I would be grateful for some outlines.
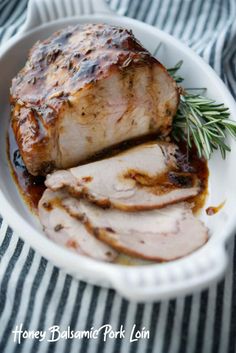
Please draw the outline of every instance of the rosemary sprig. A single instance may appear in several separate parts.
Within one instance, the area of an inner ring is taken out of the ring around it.
[[[213,151],[219,149],[224,160],[226,156],[226,153],[230,151],[230,147],[226,143],[228,133],[236,139],[236,122],[230,119],[229,118],[229,109],[222,104],[217,104],[214,100],[207,98],[200,94],[193,94],[191,89],[182,89],[180,86],[180,104],[176,115],[173,122],[172,136],[178,142],[181,138],[186,141],[189,148],[195,143],[199,156],[209,160]],[[169,74],[174,78],[177,83],[183,82],[183,78],[176,74],[182,64],[182,60],[172,68],[168,69]],[[196,90],[200,90],[204,93],[204,89],[194,89]]]
[[[176,82],[176,83],[180,83],[185,79],[180,76],[176,75],[177,72],[181,67],[183,63],[182,59],[181,61],[178,62],[174,67],[170,68],[167,69],[168,72],[173,78]]]

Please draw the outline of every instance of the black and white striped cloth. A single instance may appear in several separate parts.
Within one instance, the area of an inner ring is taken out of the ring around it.
[[[1,219],[0,244],[0,353],[72,352],[91,353],[137,353],[159,353],[236,353],[236,249],[233,238],[228,245],[230,260],[230,266],[223,281],[200,293],[174,300],[159,302],[152,304],[134,304],[123,299],[113,291],[80,282],[65,274],[34,251],[10,230],[5,221]],[[189,45],[206,60],[210,63],[227,84],[235,97],[236,89],[236,0],[111,0],[108,5],[119,14],[129,16],[156,26],[176,36]],[[122,324],[128,334],[135,323],[138,329],[144,327],[150,331],[150,339],[130,343],[128,338],[104,341],[101,339],[63,340],[53,343],[35,340],[25,340],[19,345],[13,342],[12,330],[22,323],[24,330],[44,330],[53,325],[60,325],[62,330],[70,326],[72,330],[86,330],[92,327],[98,328],[105,324],[111,324],[116,331]],[[15,34],[25,19],[27,7],[27,0],[0,0],[0,42],[4,41]]]

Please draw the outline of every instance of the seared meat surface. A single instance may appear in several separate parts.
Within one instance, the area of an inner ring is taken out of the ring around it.
[[[137,41],[132,32],[122,28],[104,24],[86,24],[64,29],[54,34],[46,40],[35,44],[31,50],[26,65],[13,80],[11,89],[12,125],[22,158],[29,172],[34,175],[47,174],[50,170],[72,167],[105,148],[136,137],[157,133],[161,135],[167,135],[171,129],[172,119],[177,109],[179,97],[176,85],[164,67]]]
[[[73,196],[82,196],[94,203],[103,207],[114,207],[126,211],[135,211],[159,208],[184,200],[197,195],[201,190],[200,182],[195,174],[181,171],[179,168],[176,156],[178,149],[177,145],[170,143],[160,141],[158,142],[149,142],[132,148],[113,157],[67,170],[60,170],[48,175],[46,179],[46,186],[54,191],[62,189],[66,190]]]

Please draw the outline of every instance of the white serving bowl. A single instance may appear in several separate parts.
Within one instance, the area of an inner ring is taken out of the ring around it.
[[[215,153],[209,164],[210,171],[209,188],[209,196],[205,208],[225,201],[225,205],[221,211],[215,215],[210,217],[205,214],[204,209],[200,216],[210,230],[211,238],[203,247],[192,254],[181,259],[168,263],[131,267],[113,264],[102,263],[73,253],[69,250],[54,243],[46,237],[42,230],[37,217],[32,214],[24,203],[11,176],[7,160],[6,145],[6,136],[9,123],[9,90],[12,78],[25,63],[28,51],[37,40],[46,38],[55,31],[71,24],[103,22],[130,28],[147,49],[153,52],[161,41],[162,45],[158,52],[158,59],[166,66],[172,66],[182,58],[184,63],[180,73],[185,79],[185,85],[189,87],[207,87],[207,95],[219,102],[224,102],[230,110],[232,120],[236,115],[236,106],[234,100],[223,83],[206,63],[190,49],[171,36],[153,27],[129,18],[104,15],[93,15],[74,18],[68,18],[45,24],[26,33],[22,33],[0,48],[0,70],[1,74],[0,89],[1,122],[0,141],[0,212],[14,230],[37,251],[54,264],[75,277],[96,284],[112,287],[127,298],[140,301],[146,301],[164,299],[200,290],[219,278],[225,271],[227,263],[227,255],[225,249],[225,243],[227,239],[234,231],[236,224],[236,193],[235,174],[236,144],[233,140],[229,140],[232,151],[223,162],[219,153]]]

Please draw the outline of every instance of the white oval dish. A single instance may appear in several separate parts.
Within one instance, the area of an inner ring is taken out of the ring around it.
[[[143,301],[165,299],[202,289],[221,276],[226,269],[227,259],[225,248],[225,242],[235,229],[236,219],[234,212],[236,197],[234,175],[235,171],[236,145],[235,141],[229,140],[232,151],[227,157],[226,161],[222,161],[220,154],[216,152],[210,162],[209,196],[205,208],[225,201],[224,208],[214,216],[206,216],[204,209],[200,217],[210,229],[211,237],[207,244],[192,254],[182,259],[167,263],[132,267],[103,263],[75,254],[68,250],[57,245],[48,239],[42,231],[39,221],[28,209],[19,193],[10,173],[6,151],[6,135],[9,122],[9,90],[12,78],[25,63],[28,51],[37,40],[46,38],[53,32],[70,24],[103,22],[122,26],[131,29],[147,49],[153,53],[161,41],[162,45],[158,52],[158,59],[166,66],[172,66],[181,59],[185,60],[180,74],[185,78],[185,87],[207,87],[207,95],[213,98],[229,107],[232,120],[236,115],[236,105],[234,100],[223,83],[208,65],[190,49],[169,35],[153,27],[129,18],[104,15],[91,15],[75,18],[69,18],[44,24],[37,28],[21,34],[7,42],[0,50],[0,68],[1,72],[0,93],[1,115],[0,146],[0,212],[14,230],[37,251],[54,264],[75,277],[96,284],[112,287],[129,299]]]

